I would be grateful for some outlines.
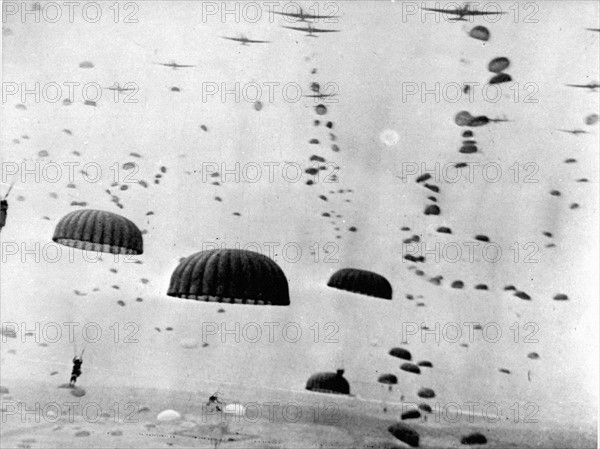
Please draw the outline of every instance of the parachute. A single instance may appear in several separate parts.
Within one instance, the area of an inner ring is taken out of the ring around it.
[[[346,268],[337,271],[332,275],[327,284],[330,287],[380,298],[392,300],[392,287],[386,278],[376,273],[364,270],[350,268]]]
[[[184,259],[173,272],[167,294],[173,297],[192,299],[202,301],[212,301],[242,304],[249,304],[285,306],[290,304],[288,282],[281,268],[269,257],[253,251],[234,249],[201,251]]]
[[[96,251],[115,254],[121,254],[138,255],[143,253],[143,240],[141,232],[135,224],[124,217],[114,213],[98,210],[86,209],[72,212],[62,217],[54,230],[53,241],[59,244],[79,249]]]
[[[459,150],[460,153],[465,154],[472,154],[477,152],[478,150],[477,146],[476,145],[468,144],[464,144]]]
[[[410,410],[403,413],[402,412],[401,418],[402,420],[413,419],[417,419],[421,417],[421,415],[419,411],[417,410]]]
[[[435,392],[431,388],[427,388],[423,387],[418,391],[417,395],[422,398],[429,399],[430,399],[435,397]]]
[[[412,358],[411,353],[407,350],[403,348],[398,347],[394,347],[396,348],[392,348],[389,352],[389,355],[402,359],[410,361]]]
[[[586,125],[593,125],[599,122],[599,118],[598,114],[591,114],[585,118],[585,121]]]
[[[497,57],[499,58],[495,58],[489,62],[488,66],[488,70],[491,72],[496,73],[500,73],[507,69],[509,67],[510,63],[509,59],[505,57]]]
[[[344,370],[339,369],[336,373],[327,372],[321,373],[317,373],[310,377],[306,385],[306,390],[324,393],[346,394],[350,394],[350,386],[347,380],[343,376]]]
[[[387,429],[394,437],[412,447],[419,447],[419,434],[411,427],[403,423],[399,422],[392,425]]]
[[[417,365],[410,363],[403,363],[400,367],[400,369],[404,371],[409,372],[416,374],[420,374],[421,373],[420,369]]]
[[[455,123],[459,126],[471,126],[469,125],[473,118],[473,117],[469,112],[465,111],[460,111],[455,117]]]
[[[489,84],[498,84],[506,82],[511,82],[513,78],[509,75],[504,73],[499,73],[493,77],[489,80]]]
[[[429,361],[419,361],[417,364],[418,366],[423,367],[427,367],[432,368],[433,366],[431,362]]]
[[[396,376],[392,374],[383,374],[378,378],[378,382],[383,384],[390,385],[395,385],[399,382]]]
[[[490,37],[490,33],[488,29],[486,27],[480,26],[476,26],[469,32],[469,36],[475,39],[477,39],[483,41],[488,41]]]

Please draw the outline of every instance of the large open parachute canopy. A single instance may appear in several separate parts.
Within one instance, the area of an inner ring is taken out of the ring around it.
[[[138,255],[143,253],[143,240],[141,232],[135,224],[121,215],[105,211],[88,209],[71,212],[62,218],[57,225],[54,232],[53,241],[62,245],[84,250],[116,254]]]
[[[329,280],[327,285],[331,287],[352,292],[385,299],[392,299],[392,287],[388,280],[384,277],[376,273],[365,270],[350,268],[345,268],[334,273]]]
[[[168,292],[168,296],[198,300],[244,304],[273,305],[284,306],[290,304],[288,282],[281,268],[270,258],[257,252],[237,249],[223,249],[199,252],[182,260],[172,275]]]
[[[324,393],[346,394],[350,394],[350,385],[347,380],[343,376],[344,370],[339,370],[335,373],[329,372],[317,373],[311,376],[308,380],[306,385],[306,389],[312,391]]]

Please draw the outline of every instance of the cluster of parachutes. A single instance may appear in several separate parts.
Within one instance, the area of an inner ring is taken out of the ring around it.
[[[288,282],[281,268],[269,257],[252,251],[235,249],[222,249],[198,252],[182,260],[172,274],[167,294],[173,297],[203,301],[226,302],[230,303],[285,306],[290,304]],[[141,231],[133,222],[122,216],[111,212],[89,209],[85,209],[72,212],[61,218],[55,229],[53,240],[59,244],[83,250],[116,254],[139,255],[143,253],[143,239]],[[346,268],[338,271],[332,275],[327,285],[339,289],[385,299],[392,299],[392,287],[386,278],[376,273],[358,269]]]

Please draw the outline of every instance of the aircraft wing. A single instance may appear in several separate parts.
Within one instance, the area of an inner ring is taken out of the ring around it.
[[[310,31],[315,32],[323,32],[321,33],[330,32],[338,32],[341,30],[333,30],[321,29],[311,28]]]
[[[269,41],[253,40],[248,40],[245,42],[252,43],[272,43]]]
[[[318,98],[322,98],[331,97],[337,95],[334,93],[330,94],[316,94],[304,95],[304,97]]]
[[[429,11],[444,13],[449,14],[461,15],[461,12],[460,12],[456,10],[441,9],[435,8],[421,8],[421,9]]]
[[[184,68],[193,67],[197,67],[194,65],[182,65],[176,64],[176,66],[174,67]]]
[[[310,32],[311,30],[309,28],[294,27],[288,26],[281,26],[288,29],[290,29],[305,32]]]
[[[284,16],[300,18],[303,17],[301,14],[297,13],[287,13],[275,11],[272,11],[276,14],[278,14]]]
[[[490,12],[482,11],[468,11],[464,14],[467,15],[472,16],[476,16],[493,15],[506,14],[505,12],[499,11],[488,11]]]
[[[570,87],[585,88],[592,88],[595,86],[585,85],[579,85],[567,84],[565,85]]]

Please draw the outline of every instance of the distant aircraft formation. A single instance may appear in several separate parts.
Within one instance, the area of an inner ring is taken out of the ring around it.
[[[316,33],[327,33],[338,32],[342,30],[334,30],[315,28],[310,20],[328,19],[337,18],[340,16],[312,14],[306,12],[300,7],[298,13],[272,11],[276,14],[287,17],[297,19],[297,22],[302,22],[306,23],[306,27],[281,26],[285,28],[307,33],[305,37],[318,37]],[[226,36],[220,36],[221,38],[241,43],[244,46],[248,46],[251,44],[265,44],[272,43],[271,41],[251,39],[244,35],[240,35],[236,37]],[[197,67],[194,65],[188,65],[178,64],[174,62],[167,63],[154,63],[156,64],[172,68],[175,70],[179,68],[186,68]],[[322,98],[332,96],[327,94],[319,94],[313,97]],[[112,90],[118,90],[114,88],[109,88]]]

